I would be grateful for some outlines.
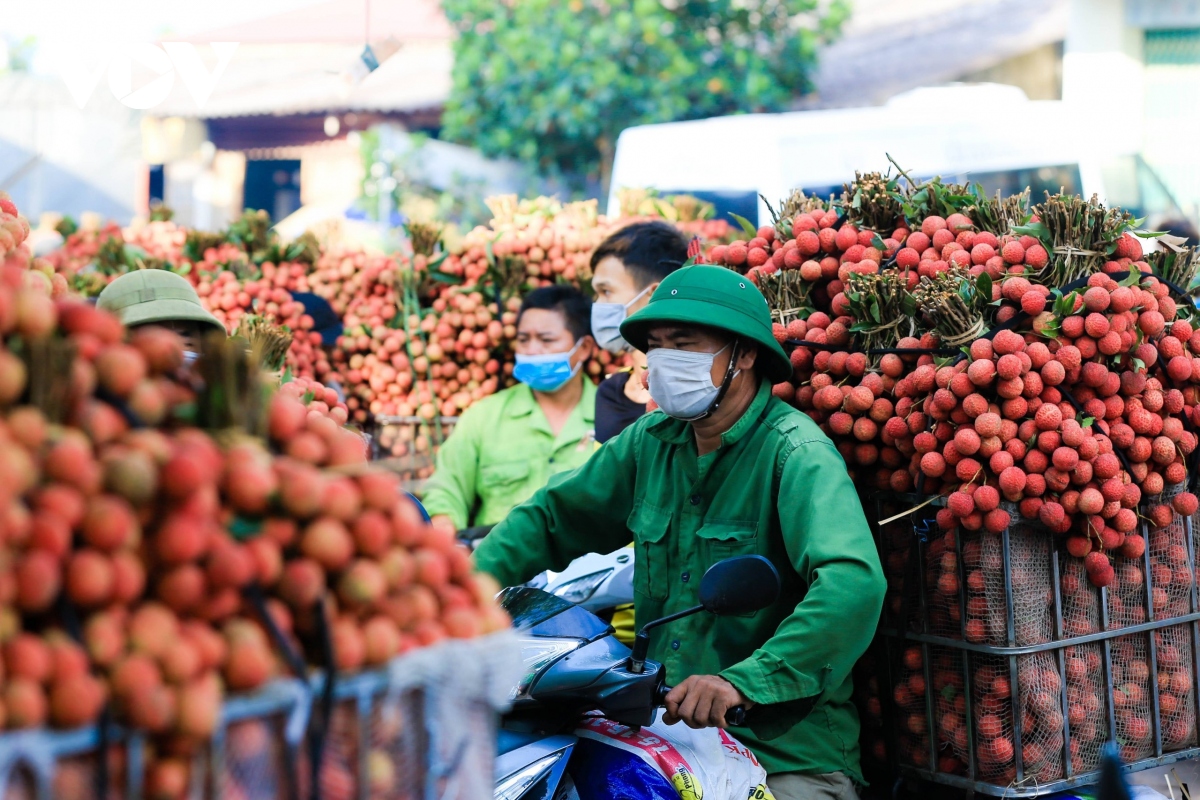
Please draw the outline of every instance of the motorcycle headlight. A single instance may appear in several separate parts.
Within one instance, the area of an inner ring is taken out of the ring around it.
[[[494,800],[517,800],[532,786],[547,775],[562,757],[564,751],[560,751],[542,758],[507,776],[497,783],[494,792]]]
[[[514,701],[526,697],[533,682],[543,668],[563,655],[580,647],[580,641],[571,639],[534,639],[521,639],[521,655],[525,671],[523,677],[513,691],[511,697]]]
[[[608,576],[613,572],[612,567],[604,570],[583,576],[567,583],[554,590],[555,595],[569,602],[577,604],[584,602],[589,599]]]

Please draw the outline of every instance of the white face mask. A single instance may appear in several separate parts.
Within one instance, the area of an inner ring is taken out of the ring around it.
[[[184,366],[191,366],[198,358],[200,354],[187,350],[183,350],[183,360]]]
[[[721,387],[712,383],[711,372],[716,356],[731,345],[727,345],[715,353],[696,352],[659,348],[647,352],[648,368],[650,372],[649,391],[656,404],[669,416],[686,421],[697,420],[709,414],[721,391]],[[730,382],[741,370],[736,370],[725,379]]]
[[[593,335],[598,345],[615,354],[619,354],[629,349],[629,345],[620,334],[620,325],[626,319],[629,307],[651,290],[652,284],[641,291],[627,303],[606,302],[602,303],[593,303],[591,313],[591,326]]]

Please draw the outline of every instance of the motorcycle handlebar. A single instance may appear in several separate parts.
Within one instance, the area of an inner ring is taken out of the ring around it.
[[[742,705],[738,705],[728,709],[725,714],[725,721],[728,726],[735,727],[743,726],[745,722],[746,708]],[[673,687],[664,684],[659,688],[656,700],[658,705],[665,705],[666,696],[672,691]]]
[[[467,542],[473,542],[482,539],[496,526],[487,524],[486,526],[477,526],[468,528],[458,531],[457,537],[460,541]]]

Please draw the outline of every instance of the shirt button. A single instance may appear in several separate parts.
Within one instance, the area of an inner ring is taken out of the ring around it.
[[[680,641],[676,640],[671,643],[671,648],[674,650],[678,650],[680,646]]]
[[[691,504],[694,506],[700,504],[702,497],[698,494],[693,494],[689,499]]]
[[[681,576],[681,581],[686,584],[690,578],[690,572],[684,572]]]

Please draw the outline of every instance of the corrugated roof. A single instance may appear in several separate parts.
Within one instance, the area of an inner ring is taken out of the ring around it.
[[[286,43],[309,44],[361,44],[368,40],[378,41],[391,37],[403,42],[421,40],[447,40],[455,35],[436,0],[329,0],[324,2],[259,19],[197,32],[186,39],[192,42],[232,41],[247,44],[275,44]]]
[[[449,94],[453,56],[449,40],[409,42],[356,86],[346,79],[345,72],[362,51],[361,45],[314,44],[302,45],[243,45],[238,48],[205,105],[200,108],[185,86],[178,80],[167,100],[153,109],[155,116],[224,117],[270,114],[280,115],[332,111],[404,111],[440,106]]]
[[[1065,38],[1068,18],[1068,0],[883,0],[855,0],[853,14],[841,38],[821,52],[814,96],[797,103],[797,108],[872,106],[909,89],[952,81],[964,75],[991,67],[1010,58]]]
[[[392,37],[403,43],[400,51],[358,85],[352,85],[341,76],[362,50],[365,0],[335,0],[257,21],[195,34],[191,42],[236,41],[243,42],[202,110],[178,80],[170,99],[155,109],[155,114],[206,117],[350,111],[396,112],[439,107],[449,95],[453,32],[434,0],[371,0],[371,41]],[[798,102],[795,108],[871,106],[915,87],[945,83],[1065,37],[1068,0],[857,0],[843,36],[821,53],[815,94]]]

